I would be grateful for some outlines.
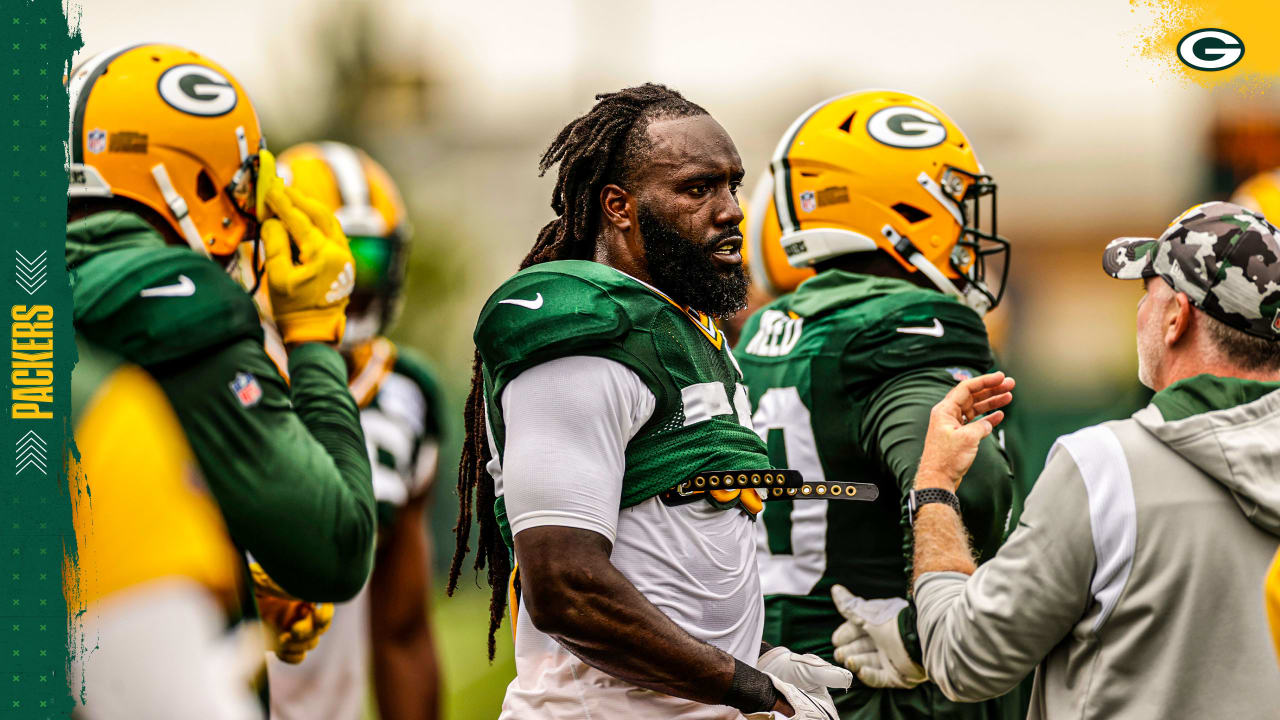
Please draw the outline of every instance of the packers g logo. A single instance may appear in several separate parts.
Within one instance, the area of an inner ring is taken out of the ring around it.
[[[882,109],[873,114],[867,122],[867,130],[871,137],[881,143],[893,147],[913,149],[929,148],[940,144],[947,138],[947,131],[941,121],[931,114],[918,108],[906,106],[895,106]]]
[[[1203,28],[1189,33],[1179,40],[1177,47],[1177,56],[1182,63],[1196,70],[1211,72],[1224,70],[1236,64],[1242,59],[1244,52],[1244,44],[1238,36],[1228,31],[1215,28]]]
[[[233,110],[238,102],[235,89],[226,78],[211,68],[193,64],[185,64],[172,67],[161,75],[157,87],[160,96],[169,105],[182,112],[192,115],[207,117],[221,116]]]

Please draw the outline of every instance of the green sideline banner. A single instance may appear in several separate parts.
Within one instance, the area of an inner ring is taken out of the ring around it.
[[[75,354],[71,294],[64,260],[66,189],[64,150],[68,124],[68,101],[62,78],[69,73],[72,55],[81,45],[77,29],[70,28],[60,0],[8,0],[0,8],[0,72],[5,112],[0,116],[0,219],[5,237],[0,249],[0,301],[7,319],[9,367],[5,374],[7,406],[0,438],[0,478],[0,616],[0,718],[66,718],[74,705],[67,679],[71,625],[62,583],[64,562],[75,563],[75,544],[65,458],[74,451],[70,421],[70,383]]]

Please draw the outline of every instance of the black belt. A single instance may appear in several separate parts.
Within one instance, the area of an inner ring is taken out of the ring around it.
[[[806,482],[799,471],[788,469],[767,469],[763,470],[699,471],[669,490],[659,495],[663,503],[669,506],[681,505],[704,498],[707,493],[714,491],[730,491],[748,488],[766,489],[764,500],[830,500],[873,501],[877,499],[879,490],[875,484],[867,483],[827,481],[815,482]]]

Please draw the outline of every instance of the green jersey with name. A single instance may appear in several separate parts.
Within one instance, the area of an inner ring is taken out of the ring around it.
[[[832,659],[831,635],[843,621],[830,598],[830,587],[837,583],[866,598],[909,597],[913,540],[905,506],[927,430],[929,411],[958,380],[992,370],[994,362],[980,316],[951,297],[904,281],[828,270],[753,315],[745,325],[737,354],[749,391],[755,427],[766,439],[771,463],[800,470],[807,480],[874,482],[881,491],[875,502],[769,502],[757,533],[762,589],[766,597],[765,641]],[[1015,488],[999,435],[986,439],[973,468],[959,488],[963,518],[980,558],[991,558],[1011,528]],[[928,682],[912,690],[873,690],[855,682],[852,690],[837,699],[843,718],[1005,717],[999,701],[963,706],[950,703]],[[920,655],[911,610],[900,615],[900,629],[910,653]]]
[[[752,429],[748,400],[739,369],[723,334],[706,315],[684,308],[656,289],[609,266],[591,261],[572,260],[542,263],[523,270],[505,282],[484,305],[474,336],[482,358],[492,439],[501,457],[508,428],[504,425],[499,398],[506,385],[528,367],[566,356],[597,356],[620,362],[638,375],[655,397],[655,409],[650,419],[626,446],[621,508],[630,507],[666,491],[698,471],[770,468],[763,442]],[[507,541],[511,542],[503,499],[499,497],[494,508]]]

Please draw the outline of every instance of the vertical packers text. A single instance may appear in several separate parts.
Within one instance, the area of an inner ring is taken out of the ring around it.
[[[16,419],[52,419],[53,385],[53,308],[48,305],[14,305],[11,309],[11,418]]]

